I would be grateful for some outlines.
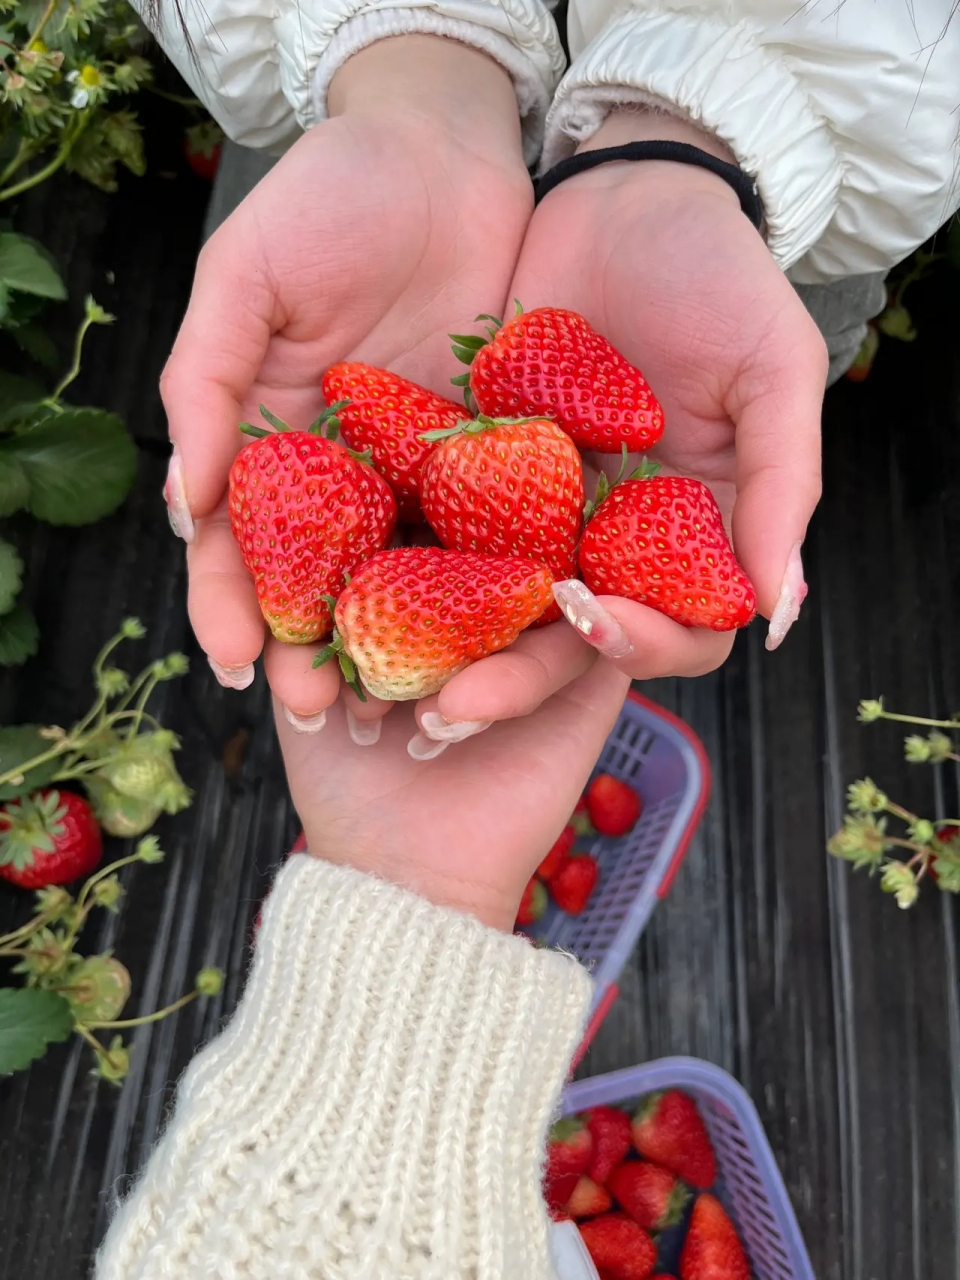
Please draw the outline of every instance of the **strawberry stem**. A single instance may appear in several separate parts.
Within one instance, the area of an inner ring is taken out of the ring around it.
[[[197,998],[201,992],[194,990],[162,1009],[158,1010],[151,1014],[132,1019],[108,1021],[97,1021],[77,1025],[78,1032],[83,1027],[90,1029],[100,1030],[104,1029],[117,1030],[137,1027],[159,1021],[171,1014],[178,1011]]]
[[[255,438],[263,438],[273,434],[265,429],[248,423],[242,423],[238,425],[241,432]]]

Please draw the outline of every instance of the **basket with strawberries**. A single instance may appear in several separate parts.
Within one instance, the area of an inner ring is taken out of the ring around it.
[[[335,364],[321,380],[328,409],[307,429],[292,429],[264,408],[265,426],[243,426],[254,439],[239,451],[231,471],[229,505],[232,527],[272,634],[288,644],[327,643],[315,663],[337,658],[345,679],[359,695],[410,701],[436,692],[465,666],[510,645],[524,629],[560,618],[551,588],[558,581],[579,577],[593,590],[635,599],[687,626],[726,631],[746,626],[756,613],[755,592],[732,551],[717,504],[705,484],[687,477],[659,475],[648,459],[624,478],[627,455],[646,453],[663,434],[663,411],[643,376],[579,315],[551,307],[522,312],[505,322],[485,316],[486,336],[454,335],[454,353],[470,370],[452,381],[464,387],[467,409],[386,370],[355,362]],[[603,474],[595,500],[587,504],[582,452],[622,455],[621,477],[612,485]],[[440,546],[394,546],[397,522],[429,525]]]

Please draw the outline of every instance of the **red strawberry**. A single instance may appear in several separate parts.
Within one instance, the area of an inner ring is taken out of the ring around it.
[[[652,1231],[658,1231],[677,1224],[689,1199],[689,1193],[671,1172],[657,1165],[642,1160],[622,1163],[609,1178],[608,1188],[624,1210],[641,1226]]]
[[[568,1117],[558,1121],[551,1129],[547,1145],[544,1179],[544,1196],[549,1207],[556,1213],[562,1213],[573,1192],[580,1177],[585,1171],[592,1153],[592,1139],[589,1129],[577,1118]]]
[[[744,1251],[733,1225],[719,1201],[711,1195],[701,1195],[695,1203],[680,1259],[680,1280],[749,1280],[750,1270]]]
[[[878,351],[880,338],[879,331],[874,323],[870,322],[867,326],[866,334],[862,344],[845,375],[849,381],[860,383],[866,380],[870,373]]]
[[[581,1175],[565,1208],[566,1214],[577,1220],[596,1216],[606,1212],[611,1208],[611,1197],[604,1188],[585,1175]]]
[[[545,307],[526,313],[521,312],[496,331],[489,329],[490,340],[453,334],[457,357],[470,365],[469,386],[480,412],[492,416],[545,416],[555,419],[581,449],[619,453],[624,443],[632,453],[649,449],[663,434],[663,411],[642,374],[582,317],[571,311]]]
[[[557,581],[576,576],[576,547],[580,535],[585,497],[582,462],[573,441],[554,423],[542,418],[499,420],[482,418],[433,436],[442,440],[423,465],[420,490],[423,512],[443,545],[448,548],[535,560],[545,564]],[[540,621],[555,621],[561,613],[554,603]]]
[[[641,799],[635,790],[626,783],[610,774],[601,773],[591,781],[585,794],[586,807],[593,825],[600,834],[611,836],[622,836],[631,830],[640,816],[643,807]]]
[[[211,120],[190,127],[185,131],[184,142],[184,152],[188,165],[197,176],[207,181],[213,181],[219,167],[224,137],[223,131]]]
[[[547,881],[553,876],[571,849],[576,839],[576,833],[572,825],[568,824],[537,868],[537,875]]]
[[[329,404],[346,400],[350,402],[338,410],[342,438],[352,449],[371,452],[374,465],[389,484],[396,498],[400,520],[410,522],[422,521],[419,493],[420,474],[425,459],[437,446],[422,437],[427,433],[453,428],[467,416],[463,407],[391,372],[358,362],[343,362],[330,367],[323,378],[323,394]]]
[[[754,588],[736,559],[723,526],[721,513],[709,489],[698,479],[647,474],[618,483],[604,496],[604,485],[598,492],[598,504],[582,535],[578,559],[584,582],[594,593],[627,597],[660,612],[684,626],[724,631],[745,627],[754,617],[757,608]]]
[[[263,417],[277,429],[271,433],[254,426],[244,430],[259,437],[240,450],[230,471],[229,504],[231,526],[248,571],[253,575],[261,610],[275,638],[290,643],[312,643],[329,633],[332,623],[329,597],[338,595],[347,576],[389,542],[396,522],[396,504],[388,485],[370,466],[358,460],[345,447],[318,433],[325,422],[335,431],[336,423],[328,409],[308,431],[293,431],[262,407]]]
[[[585,909],[598,879],[599,869],[596,861],[590,854],[569,855],[549,882],[550,891],[557,906],[570,915],[578,915]]]
[[[358,689],[357,672],[368,690],[384,700],[417,700],[438,691],[452,676],[475,661],[506,647],[542,613],[551,599],[551,574],[541,565],[529,561],[455,552],[433,547],[406,547],[379,553],[362,565],[336,602],[334,641],[313,660],[316,667],[337,652],[346,680]]]
[[[86,800],[72,792],[48,789],[37,791],[22,799],[5,804],[0,811],[0,876],[24,889],[34,890],[53,885],[65,885],[88,875],[97,867],[102,855],[102,836],[92,809]]]
[[[536,877],[532,877],[525,888],[521,899],[516,918],[516,924],[520,926],[528,926],[539,920],[545,911],[548,902],[546,890]]]
[[[657,1249],[649,1235],[625,1214],[613,1213],[580,1224],[579,1229],[594,1264],[616,1280],[645,1280],[652,1274],[657,1258]]]
[[[664,1167],[695,1188],[704,1189],[711,1187],[716,1178],[716,1161],[709,1137],[695,1102],[686,1094],[677,1089],[649,1095],[643,1099],[633,1121],[633,1139],[637,1150],[644,1157]]]
[[[592,1159],[587,1171],[589,1177],[598,1183],[605,1186],[613,1170],[624,1160],[632,1145],[631,1118],[621,1109],[600,1105],[585,1113],[584,1117],[593,1137],[594,1149]]]

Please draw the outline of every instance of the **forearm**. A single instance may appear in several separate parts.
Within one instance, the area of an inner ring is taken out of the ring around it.
[[[175,1114],[136,1191],[118,1213],[99,1260],[98,1280],[191,1280],[230,1274],[256,1280],[361,1280],[438,1275],[450,1280],[470,1274],[479,1256],[488,1260],[483,1275],[548,1280],[547,1218],[538,1187],[546,1130],[581,1030],[590,987],[586,973],[568,957],[543,951],[383,883],[307,857],[293,857],[282,871],[265,911],[248,989],[231,1025],[194,1062],[181,1085]]]

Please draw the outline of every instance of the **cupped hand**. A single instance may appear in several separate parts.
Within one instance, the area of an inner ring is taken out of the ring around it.
[[[353,359],[384,365],[448,395],[455,366],[447,335],[478,313],[501,310],[532,205],[532,189],[522,158],[516,97],[508,75],[485,55],[455,42],[428,36],[406,36],[379,42],[349,60],[333,79],[329,102],[332,117],[302,137],[213,236],[200,255],[189,307],[161,384],[175,450],[165,494],[175,526],[188,541],[189,611],[195,633],[222,683],[241,688],[250,682],[266,636],[253,585],[230,531],[226,502],[229,468],[245,439],[237,429],[241,420],[256,421],[261,403],[294,426],[307,426],[322,406],[321,375],[334,361]],[[264,658],[270,685],[290,715],[307,724],[338,696],[335,664],[313,672],[314,646],[285,646],[268,638]],[[360,715],[377,714],[383,708],[354,706]]]
[[[588,672],[545,701],[534,714],[497,725],[429,761],[412,759],[406,745],[416,729],[412,704],[399,705],[385,721],[379,743],[368,750],[351,741],[342,704],[330,709],[324,732],[312,737],[295,732],[278,709],[277,725],[293,801],[302,820],[309,853],[393,881],[433,901],[473,914],[494,927],[511,930],[525,885],[570,816],[623,703],[629,680],[608,663],[595,663]]]
[[[644,373],[665,409],[665,435],[651,453],[666,472],[699,478],[711,488],[721,508],[739,559],[755,585],[761,614],[770,619],[767,646],[776,648],[795,619],[806,592],[799,548],[820,493],[820,414],[827,367],[826,349],[816,327],[726,183],[708,171],[675,163],[642,161],[607,164],[563,182],[547,195],[531,219],[510,293],[528,309],[549,304],[579,311]],[[635,679],[702,674],[722,664],[731,650],[734,634],[687,629],[641,604],[611,597],[596,598],[580,583],[561,585],[563,609],[576,630]],[[559,639],[557,626],[523,637],[521,663],[509,653],[494,656],[457,677],[439,695],[439,709],[446,718],[474,721],[527,712],[583,670],[588,645]],[[612,117],[588,146],[606,146],[643,137],[669,137],[710,148],[713,143],[684,122],[628,113]],[[591,459],[615,472],[620,459]]]

